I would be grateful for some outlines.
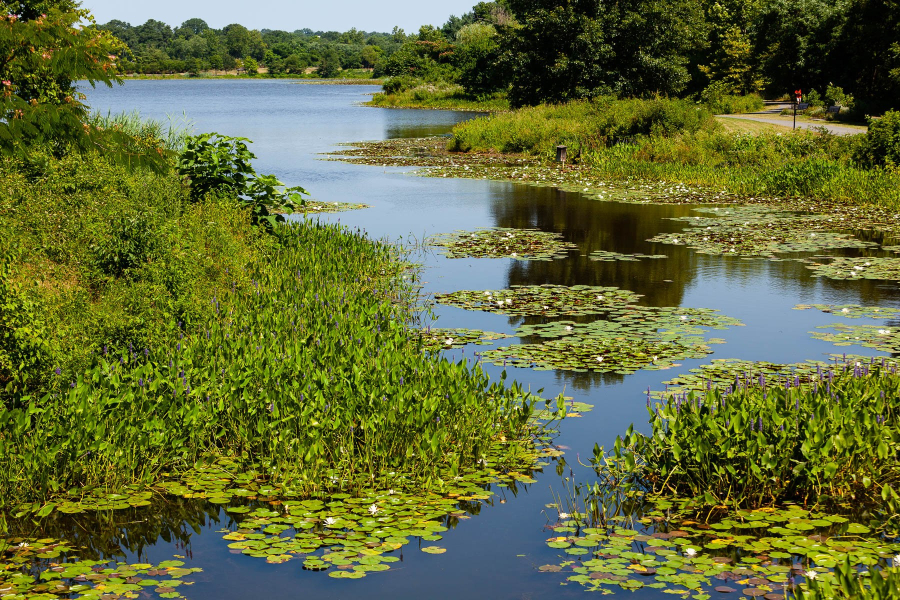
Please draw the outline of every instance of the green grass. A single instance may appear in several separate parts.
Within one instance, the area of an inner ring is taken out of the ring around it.
[[[389,93],[382,92],[375,95],[367,105],[371,106],[391,108],[415,108],[438,109],[483,112],[509,111],[509,101],[503,96],[481,99],[473,98],[466,95],[461,85],[446,83],[428,83],[420,82],[412,87]]]
[[[640,179],[682,183],[751,196],[799,196],[835,201],[873,204],[900,209],[900,171],[891,167],[865,168],[857,162],[858,150],[865,142],[865,136],[837,136],[808,131],[780,132],[754,127],[752,132],[727,131],[707,110],[684,100],[618,100],[606,98],[588,102],[576,102],[559,106],[540,106],[475,119],[455,126],[448,149],[459,152],[520,153],[554,160],[556,145],[567,145],[569,159],[589,168],[596,177],[617,180]]]

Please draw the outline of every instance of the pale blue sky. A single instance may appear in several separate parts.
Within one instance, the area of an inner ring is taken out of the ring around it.
[[[220,28],[231,23],[239,23],[253,29],[269,28],[291,31],[302,29],[345,31],[353,27],[368,31],[389,31],[396,25],[405,29],[408,34],[424,24],[442,25],[451,14],[459,15],[469,10],[479,0],[445,0],[438,2],[431,0],[304,0],[296,3],[282,0],[156,0],[152,2],[127,0],[83,0],[83,7],[92,11],[100,24],[116,18],[138,26],[151,18],[176,26],[193,17],[202,18],[213,27]]]

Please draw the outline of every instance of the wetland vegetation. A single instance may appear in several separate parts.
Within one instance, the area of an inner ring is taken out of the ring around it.
[[[703,207],[666,213],[663,226],[615,220],[642,244],[628,250],[547,225],[538,213],[498,207],[495,226],[438,233],[426,241],[454,263],[510,259],[506,287],[425,294],[421,269],[403,246],[327,220],[328,213],[373,208],[353,197],[341,202],[306,199],[306,190],[259,172],[246,138],[193,133],[126,116],[91,117],[73,82],[117,83],[115,56],[125,48],[104,29],[77,29],[88,14],[69,2],[39,14],[23,4],[0,28],[23,48],[67,39],[68,59],[35,68],[33,52],[20,52],[2,77],[7,118],[0,130],[0,598],[181,598],[204,570],[185,560],[149,560],[144,552],[160,538],[187,544],[190,528],[219,524],[216,540],[232,554],[342,580],[357,580],[394,568],[413,547],[426,556],[452,553],[442,536],[486,507],[503,504],[555,469],[561,491],[543,507],[553,559],[532,571],[601,594],[645,588],[705,600],[715,593],[767,598],[893,597],[899,581],[898,361],[851,355],[788,364],[737,359],[696,363],[744,321],[685,297],[686,285],[662,286],[671,271],[696,267],[696,256],[785,265],[832,282],[898,281],[897,113],[888,111],[863,135],[843,138],[823,133],[740,135],[724,133],[712,114],[758,108],[757,66],[724,52],[745,45],[740,31],[701,27],[709,12],[692,5],[617,7],[619,21],[578,8],[513,1],[479,4],[470,15],[410,37],[393,32],[394,53],[374,63],[394,77],[376,104],[491,107],[538,104],[459,123],[448,138],[402,139],[349,147],[330,159],[380,166],[425,167],[429,176],[505,180],[555,188],[563,214],[568,190],[595,202]],[[664,389],[646,389],[648,422],[634,425],[583,465],[555,441],[557,420],[615,413],[559,394],[553,402],[508,379],[506,366],[618,382],[643,373],[674,370]],[[709,54],[702,87],[690,82],[686,59],[694,40],[656,39],[647,47],[657,70],[597,54],[595,64],[548,65],[538,26],[594,44],[606,32],[622,57],[648,24],[691,26],[727,56]],[[900,349],[897,307],[810,303],[791,315],[866,319],[815,326],[811,340],[896,354]],[[228,55],[249,65],[263,37],[232,27],[224,33]],[[504,90],[485,89],[503,38],[519,56]],[[459,308],[504,328],[434,327],[433,314]],[[210,44],[223,37],[194,21],[170,45]],[[589,270],[596,285],[555,284],[558,265]],[[317,41],[321,70],[335,70],[334,50]],[[460,356],[470,344],[487,347],[473,361]],[[284,50],[297,50],[299,36],[278,36]],[[562,165],[553,160],[560,143],[570,151]],[[656,274],[625,286],[642,269]],[[857,97],[875,107],[872,88]],[[588,466],[584,484],[574,473]]]

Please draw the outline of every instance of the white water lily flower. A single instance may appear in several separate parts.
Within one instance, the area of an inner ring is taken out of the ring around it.
[[[559,519],[562,520],[568,519],[571,515],[567,513],[563,512],[560,512],[559,515]]]
[[[568,325],[566,327],[565,325],[565,330],[568,331],[572,331],[573,329],[573,327]]]
[[[453,344],[454,341],[453,338],[448,338],[445,340],[445,344],[449,346]]]
[[[596,359],[598,363],[602,363],[604,359],[604,357],[602,356],[597,356]]]
[[[604,296],[602,295],[598,295],[596,298],[596,299],[601,301],[604,300]]]
[[[843,308],[841,312],[845,314],[850,312],[849,308]]]
[[[512,299],[508,298],[506,300],[506,304],[512,304]]]
[[[548,306],[543,306],[543,310],[548,310],[551,308]]]
[[[29,544],[25,542],[22,542],[17,545],[18,548],[28,548],[29,546]]]
[[[336,518],[332,517],[327,517],[324,522],[326,526],[330,526],[334,525],[337,521]]]
[[[487,291],[483,293],[485,294],[484,295],[488,297],[492,296],[492,293],[488,291]]]
[[[900,554],[896,555],[892,558],[892,566],[896,568],[900,566]]]
[[[861,266],[854,266],[853,269],[856,270],[862,270],[865,268]]]
[[[652,362],[655,363],[657,361],[658,357],[659,356],[653,356],[652,358]]]
[[[885,329],[882,329],[878,330],[878,333],[882,335],[886,335],[890,334],[890,330]]]
[[[369,506],[368,511],[371,515],[375,515],[378,511],[379,509],[376,504],[371,504],[373,505]]]
[[[388,490],[388,495],[394,495],[396,493],[395,490],[391,489]]]
[[[505,304],[504,303],[501,299],[500,301],[497,301],[497,305],[501,307]]]
[[[512,253],[511,254],[512,257],[517,257],[517,253],[514,252]]]
[[[804,575],[807,579],[812,580],[816,579],[818,577],[818,573],[815,571],[808,571],[804,573]]]
[[[687,548],[686,550],[686,554],[690,557],[692,557],[696,556],[697,552],[694,548]]]
[[[680,320],[684,321],[687,320],[687,316],[682,316],[681,315]]]

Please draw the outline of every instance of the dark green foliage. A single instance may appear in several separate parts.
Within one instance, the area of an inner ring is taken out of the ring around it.
[[[610,456],[595,448],[595,465],[625,477],[632,476],[655,490],[684,497],[699,498],[708,503],[755,507],[792,500],[813,501],[825,496],[844,502],[872,502],[884,506],[889,515],[898,513],[900,500],[896,490],[900,477],[897,460],[900,449],[900,428],[895,400],[900,392],[900,376],[890,367],[884,368],[877,364],[849,364],[822,371],[811,384],[800,385],[793,377],[747,380],[740,376],[727,390],[713,389],[707,393],[669,396],[662,405],[648,406],[653,433],[647,436],[629,431],[624,437],[618,438]]]
[[[75,87],[76,81],[83,80],[94,86],[97,82],[109,85],[119,81],[114,63],[123,46],[109,34],[83,27],[90,17],[87,11],[77,9],[69,2],[34,4],[17,2],[3,8],[0,18],[0,53],[4,57],[0,69],[0,153],[24,153],[29,145],[49,141],[62,146],[73,144],[83,148],[91,146],[93,130],[82,125],[88,111]],[[36,13],[40,10],[46,9],[47,13]]]
[[[533,105],[543,102],[561,102],[573,99],[594,97],[610,93],[625,96],[638,96],[655,93],[672,94],[682,91],[688,82],[685,54],[699,44],[702,31],[702,16],[697,5],[689,0],[663,3],[652,0],[637,0],[609,5],[593,0],[570,1],[546,0],[515,0],[509,3],[522,26],[508,32],[505,39],[512,51],[513,85],[509,96],[513,105]]]
[[[0,404],[47,387],[57,367],[68,376],[106,344],[145,349],[155,347],[172,322],[180,321],[191,332],[210,297],[224,293],[244,264],[269,244],[250,224],[247,212],[234,200],[215,198],[192,202],[179,176],[172,169],[160,174],[121,166],[96,153],[70,154],[60,159],[36,152],[28,158],[0,162],[0,359]]]
[[[890,166],[895,167],[900,166],[900,111],[888,111],[883,117],[870,120],[869,129],[857,150],[856,157],[861,163],[869,167],[880,166]]]
[[[185,147],[178,160],[178,172],[189,182],[192,200],[196,202],[214,194],[224,194],[235,197],[248,208],[254,225],[262,225],[270,231],[276,222],[283,222],[285,217],[273,211],[290,212],[303,202],[301,195],[308,193],[302,188],[297,186],[279,190],[285,185],[273,175],[257,175],[251,163],[256,157],[248,148],[249,139],[224,136],[217,134],[202,134],[188,138]]]
[[[318,76],[325,78],[335,78],[340,72],[342,67],[339,55],[333,48],[328,48],[323,54],[318,64]]]

